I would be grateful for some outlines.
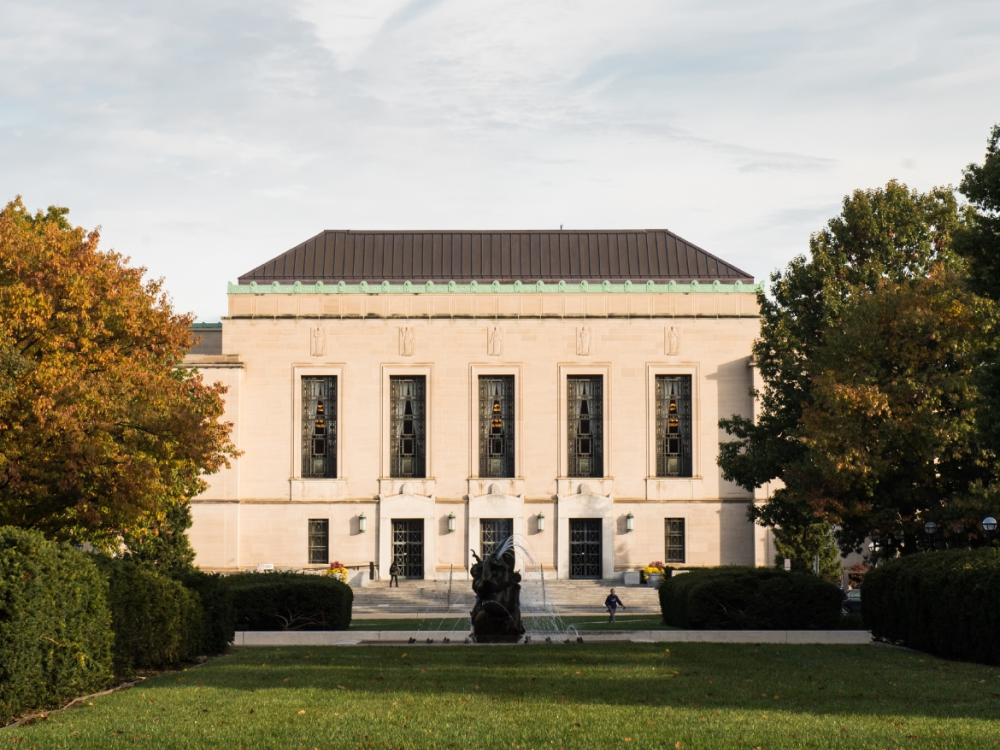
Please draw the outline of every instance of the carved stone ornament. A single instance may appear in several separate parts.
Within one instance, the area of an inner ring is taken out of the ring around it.
[[[412,356],[414,352],[414,330],[410,327],[400,327],[399,332],[399,352],[401,356]]]
[[[591,343],[592,335],[589,327],[584,326],[577,329],[577,356],[589,356],[591,353]]]
[[[319,325],[310,329],[309,333],[310,337],[310,354],[315,357],[319,357],[325,355],[325,332]]]
[[[503,333],[502,329],[496,326],[493,326],[488,329],[488,355],[493,356],[499,356],[502,354],[503,340]]]
[[[503,491],[499,483],[492,483],[489,488],[489,494],[492,496],[503,495]]]
[[[400,495],[413,495],[413,490],[412,485],[408,482],[403,483],[400,489]]]
[[[679,355],[680,339],[679,331],[674,327],[672,326],[665,330],[665,353],[668,355]]]

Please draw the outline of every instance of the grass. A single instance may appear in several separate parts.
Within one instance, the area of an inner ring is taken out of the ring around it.
[[[652,644],[616,643],[544,646],[369,647],[246,649],[189,670],[155,677],[135,688],[95,699],[81,708],[53,714],[33,725],[0,732],[0,748],[311,748],[500,748],[507,750],[634,748],[970,748],[1000,746],[1000,668],[944,661],[902,650],[867,646],[797,646],[725,644]]]
[[[378,630],[390,631],[407,630],[454,630],[464,633],[469,631],[469,617],[436,617],[430,616],[421,618],[403,619],[353,619],[349,630],[373,631]],[[658,615],[618,615],[614,624],[608,623],[607,616],[597,615],[567,616],[559,618],[565,626],[572,626],[581,632],[588,631],[670,630],[675,629],[662,624],[662,618]],[[549,618],[533,618],[525,616],[523,621],[527,631],[546,630],[551,629]]]

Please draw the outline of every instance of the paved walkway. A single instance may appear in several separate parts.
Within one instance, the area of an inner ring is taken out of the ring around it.
[[[354,590],[352,620],[406,618],[419,617],[466,616],[474,605],[475,597],[470,580],[454,581],[450,587],[447,581],[402,581],[401,586],[390,589],[385,581],[378,581]],[[657,589],[644,586],[623,586],[620,581],[563,580],[524,580],[521,584],[521,610],[524,617],[555,615],[563,616],[598,615],[604,612],[603,601],[613,586],[626,607],[623,613],[639,615],[660,614]]]
[[[687,642],[861,645],[871,643],[871,635],[866,631],[837,630],[833,631],[744,631],[654,630],[648,631],[599,632],[581,634],[584,643],[603,642],[643,642],[682,643]],[[415,645],[444,645],[444,639],[449,639],[449,645],[465,645],[468,632],[464,630],[437,631],[237,631],[233,645],[240,647],[321,646],[371,644],[405,645],[415,638]],[[567,632],[555,633],[531,632],[532,643],[544,643],[547,636],[554,642],[566,641]]]

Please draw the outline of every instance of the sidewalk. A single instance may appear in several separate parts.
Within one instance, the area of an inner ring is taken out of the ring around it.
[[[866,631],[837,630],[833,631],[730,631],[639,630],[635,631],[581,633],[584,642],[689,643],[693,642],[852,645],[871,644],[871,634]],[[237,631],[233,646],[243,647],[323,646],[368,644],[407,645],[410,638],[416,639],[415,645],[442,645],[445,638],[450,640],[450,645],[464,645],[469,631],[463,629],[446,631]],[[531,632],[532,644],[545,642],[545,637],[551,637],[556,644],[568,638],[574,643],[576,636],[565,632]],[[434,644],[427,644],[429,638]]]

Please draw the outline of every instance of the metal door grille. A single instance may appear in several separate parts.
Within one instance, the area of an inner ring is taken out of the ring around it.
[[[656,376],[656,421],[657,477],[692,477],[692,417],[691,376]]]
[[[514,376],[479,376],[480,445],[480,477],[499,478],[511,478],[515,476],[514,457]]]
[[[327,564],[329,561],[329,519],[310,519],[308,522],[308,556],[309,564]]]
[[[421,376],[409,376],[403,377],[391,376],[390,381],[391,421],[390,432],[391,445],[390,449],[391,457],[390,476],[401,478],[425,478],[426,440],[425,394],[425,378]]]
[[[337,378],[332,376],[302,377],[302,478],[335,478],[337,474],[336,459],[337,447]]]
[[[593,578],[600,579],[602,575],[601,553],[602,539],[602,523],[600,519],[570,519],[570,578]]]
[[[685,523],[684,519],[671,519],[665,519],[665,561],[668,563],[678,563],[683,564],[686,562],[685,551]]]
[[[481,519],[481,555],[484,557],[489,554],[496,548],[507,540],[512,535],[513,519]]]
[[[568,477],[603,477],[603,380],[601,376],[570,376],[567,383],[568,397]]]
[[[393,559],[397,566],[399,578],[423,578],[423,553],[424,523],[423,519],[392,519],[393,545]]]

